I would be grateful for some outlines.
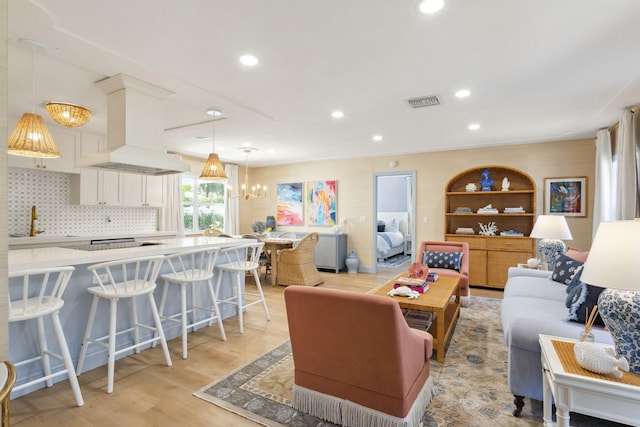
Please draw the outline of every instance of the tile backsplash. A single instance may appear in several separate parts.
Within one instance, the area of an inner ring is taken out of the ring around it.
[[[158,230],[158,208],[102,206],[85,206],[69,204],[70,192],[70,174],[18,168],[9,168],[8,181],[8,229],[9,235],[23,234],[28,236],[30,231],[31,207],[36,205],[38,218],[35,228],[45,231],[44,235],[69,235],[80,236],[96,234],[152,233]]]

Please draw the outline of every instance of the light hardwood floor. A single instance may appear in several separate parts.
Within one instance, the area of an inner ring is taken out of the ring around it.
[[[251,307],[245,316],[245,333],[239,334],[237,316],[224,321],[227,338],[226,343],[220,340],[218,327],[206,327],[188,335],[188,360],[181,359],[181,340],[177,338],[168,342],[174,366],[166,367],[160,347],[144,350],[140,354],[124,357],[116,362],[114,392],[110,395],[106,393],[106,367],[100,367],[78,376],[85,403],[84,407],[76,407],[72,392],[67,381],[56,384],[51,388],[45,388],[11,401],[11,426],[49,426],[53,425],[76,426],[247,426],[256,427],[255,423],[193,396],[192,393],[212,382],[224,377],[288,339],[288,331],[283,294],[285,288],[263,285],[272,320],[266,321],[262,307],[257,305]],[[402,270],[380,269],[378,274],[321,273],[325,283],[319,286],[365,292],[382,284]],[[473,288],[472,295],[501,298],[502,291]],[[248,280],[247,287],[256,286]]]

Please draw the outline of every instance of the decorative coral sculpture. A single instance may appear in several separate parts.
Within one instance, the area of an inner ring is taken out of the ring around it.
[[[595,343],[587,342],[577,342],[574,347],[574,351],[577,361],[584,369],[601,374],[611,374],[618,378],[623,376],[621,370],[625,371],[629,371],[629,365],[625,357],[616,358],[614,349],[609,347],[603,347]]]
[[[416,291],[412,290],[407,286],[400,286],[402,287],[395,288],[388,292],[388,295],[395,296],[401,296],[408,297],[408,299],[416,299],[421,295]]]
[[[410,266],[408,270],[410,279],[411,278],[422,279],[426,279],[428,275],[429,271],[429,267],[426,265],[419,262],[415,262]]]
[[[482,224],[484,223],[478,223],[480,227],[481,231],[478,233],[481,235],[492,236],[496,235],[497,229],[495,222],[491,222],[487,225]]]
[[[465,187],[466,192],[473,192],[477,191],[477,185],[474,183],[467,183]]]

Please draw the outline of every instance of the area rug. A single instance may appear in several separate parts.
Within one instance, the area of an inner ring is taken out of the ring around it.
[[[472,305],[462,308],[460,318],[447,350],[445,361],[441,364],[431,359],[431,374],[434,380],[434,396],[422,421],[423,427],[450,426],[538,426],[542,424],[542,402],[527,400],[521,418],[513,417],[513,397],[507,385],[507,353],[499,318],[500,299],[472,297]],[[206,386],[193,395],[268,427],[318,426],[325,427],[335,425],[293,410],[289,405],[293,380],[293,364],[290,345],[288,341],[222,379]],[[572,414],[571,425],[576,426],[618,426],[618,424]]]
[[[398,254],[393,256],[386,259],[387,260],[377,262],[378,267],[390,268],[394,268],[399,267],[408,262],[411,261],[411,255]]]

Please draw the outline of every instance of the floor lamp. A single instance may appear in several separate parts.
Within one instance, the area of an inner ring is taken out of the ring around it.
[[[542,265],[542,269],[547,270],[551,270],[557,258],[566,252],[566,245],[563,240],[572,240],[572,236],[566,220],[564,216],[550,215],[540,215],[537,219],[532,231],[529,237],[541,239],[538,244],[538,252]]]
[[[581,281],[590,285],[606,288],[600,295],[598,301],[598,310],[613,339],[617,356],[624,356],[629,363],[629,371],[640,376],[640,271],[638,264],[640,257],[640,219],[633,221],[602,222],[599,226],[581,275]]]

